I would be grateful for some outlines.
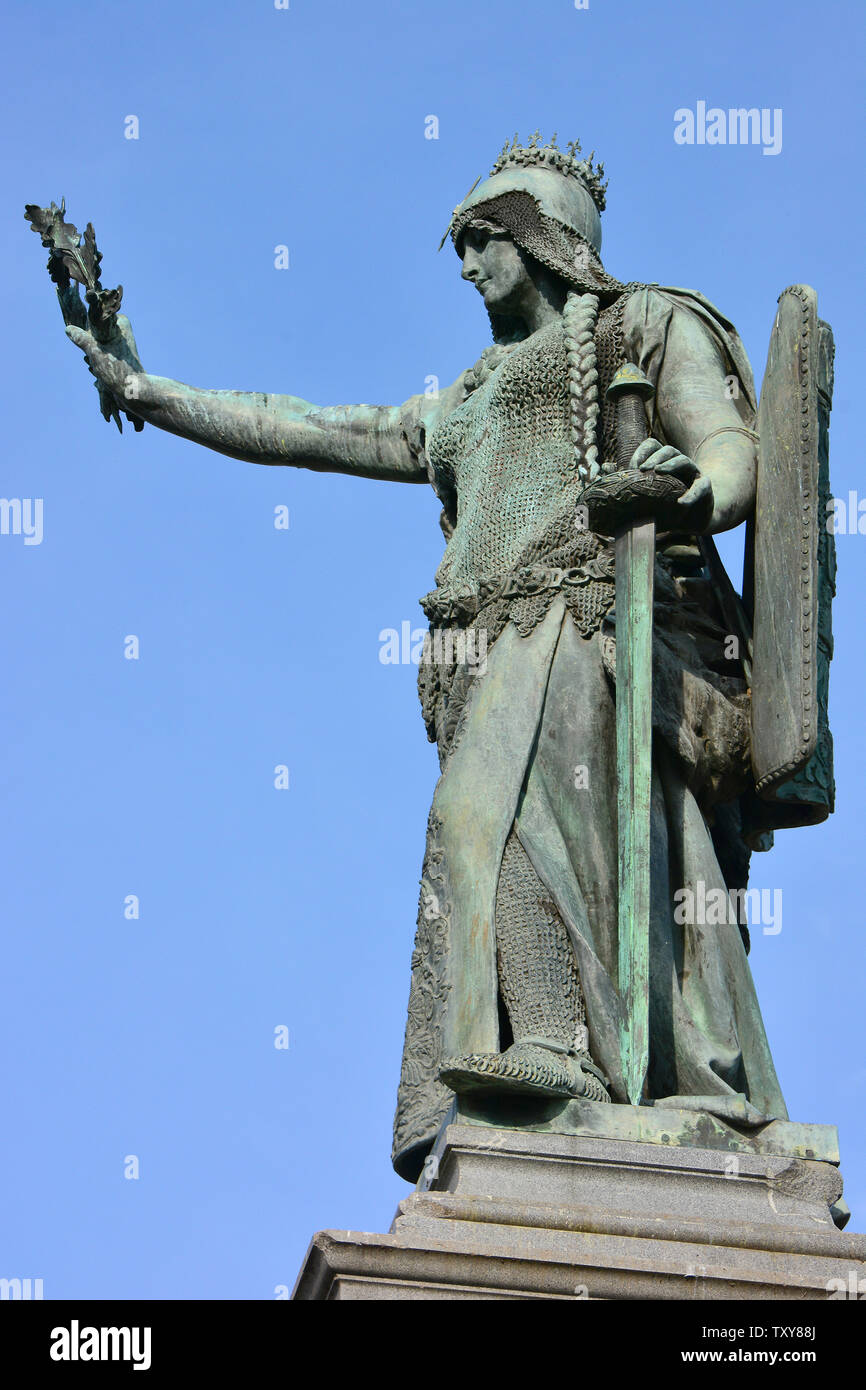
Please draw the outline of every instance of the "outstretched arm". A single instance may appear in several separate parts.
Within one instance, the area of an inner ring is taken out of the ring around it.
[[[409,443],[405,421],[423,398],[414,398],[403,406],[362,405],[319,407],[289,395],[197,389],[177,381],[144,373],[136,353],[132,364],[128,350],[123,357],[85,331],[71,326],[66,333],[85,353],[91,367],[131,413],[160,428],[239,460],[261,464],[298,466],[319,471],[341,472],[371,478],[420,483],[427,481],[427,472]]]

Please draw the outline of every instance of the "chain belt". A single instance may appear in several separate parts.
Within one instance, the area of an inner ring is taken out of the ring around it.
[[[422,609],[431,623],[464,625],[473,620],[484,607],[497,600],[530,597],[548,591],[569,590],[594,582],[614,583],[614,554],[612,549],[607,549],[597,556],[577,565],[569,567],[534,565],[521,567],[502,576],[485,578],[457,590],[437,589],[426,595],[420,600]]]

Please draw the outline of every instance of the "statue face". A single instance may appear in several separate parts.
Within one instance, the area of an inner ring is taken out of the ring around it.
[[[463,262],[462,277],[474,283],[489,310],[502,314],[519,314],[526,301],[526,296],[534,291],[535,286],[522,251],[510,238],[508,234],[482,222],[469,224],[463,236]]]

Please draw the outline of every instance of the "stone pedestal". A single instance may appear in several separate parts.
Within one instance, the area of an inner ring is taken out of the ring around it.
[[[482,1112],[454,1108],[415,1192],[401,1202],[389,1234],[325,1231],[314,1236],[293,1295],[294,1299],[822,1299],[850,1296],[851,1288],[866,1290],[866,1237],[839,1231],[841,1182],[833,1128],[775,1122],[747,1130],[696,1112],[571,1103],[533,1128],[499,1128]]]

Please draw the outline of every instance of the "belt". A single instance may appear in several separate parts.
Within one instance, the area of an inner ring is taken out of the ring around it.
[[[534,565],[521,567],[499,577],[482,579],[457,590],[437,589],[420,599],[422,609],[430,622],[451,623],[465,623],[473,620],[484,607],[497,600],[529,597],[548,591],[567,590],[595,582],[614,584],[614,552],[610,549],[584,563],[569,567]]]

